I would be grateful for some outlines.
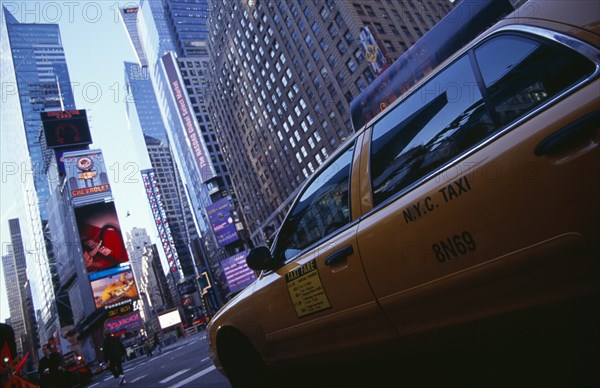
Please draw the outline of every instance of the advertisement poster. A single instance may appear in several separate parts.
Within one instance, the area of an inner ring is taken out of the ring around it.
[[[230,292],[235,292],[243,289],[253,282],[256,278],[253,271],[246,265],[246,257],[249,251],[244,251],[239,253],[221,261],[222,266],[226,277]]]
[[[80,205],[92,202],[97,202],[111,197],[111,191],[108,179],[108,175],[101,150],[83,151],[67,152],[62,155],[69,191],[75,205]]]
[[[139,298],[138,291],[134,279],[133,273],[129,265],[125,265],[94,273],[89,275],[89,278],[92,289],[95,305],[97,309],[118,305],[125,305]]]
[[[139,310],[125,316],[117,317],[106,320],[104,324],[105,330],[108,330],[111,334],[122,332],[129,332],[143,328],[143,322]]]
[[[206,208],[207,215],[217,241],[219,246],[223,247],[239,239],[237,233],[231,213],[231,210],[229,202],[226,197],[216,202]]]
[[[75,209],[75,214],[86,266],[88,273],[110,268],[129,261],[129,259],[121,232],[115,207],[113,202],[106,203],[97,203],[81,207]]]
[[[85,110],[70,110],[68,111],[59,111],[41,112],[41,117],[45,134],[47,146],[51,148],[67,147],[77,145],[88,144],[92,143],[91,135]]]

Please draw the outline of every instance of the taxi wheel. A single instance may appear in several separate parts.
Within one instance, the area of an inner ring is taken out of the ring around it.
[[[232,329],[219,334],[220,340],[218,349],[218,353],[226,374],[230,381],[233,387],[265,387],[270,385],[267,380],[266,368],[261,357],[249,340],[240,333]]]

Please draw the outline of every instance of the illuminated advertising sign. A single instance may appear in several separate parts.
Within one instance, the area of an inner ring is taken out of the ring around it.
[[[224,198],[205,208],[216,239],[219,246],[223,247],[238,240],[239,238],[237,234],[231,213],[231,209],[227,198]]]
[[[160,197],[160,191],[155,178],[155,172],[151,169],[141,171],[143,181],[147,197],[149,201],[155,223],[167,260],[171,272],[182,275],[182,271],[169,225]]]
[[[129,261],[129,259],[120,228],[116,211],[115,206],[113,202],[97,203],[90,205],[75,208],[75,215],[85,262],[86,268],[89,273],[113,267]]]
[[[87,150],[85,151],[79,151],[65,152],[62,156],[69,190],[75,206],[89,203],[98,202],[111,197],[111,189],[109,184],[107,171],[101,150],[97,150],[91,151]]]
[[[102,309],[108,307],[124,306],[139,298],[138,291],[134,279],[133,273],[129,265],[124,265],[93,273],[89,275],[90,284],[92,289],[95,305],[97,309]]]
[[[107,317],[110,318],[123,316],[132,313],[134,310],[134,306],[133,302],[129,302],[125,304],[119,304],[115,306],[110,306],[105,308],[106,314]]]
[[[59,111],[41,112],[41,117],[43,125],[46,143],[49,148],[55,148],[86,144],[92,143],[90,131],[85,110],[71,110],[67,111]]]
[[[196,163],[200,172],[203,183],[215,177],[216,173],[210,158],[196,120],[193,114],[193,110],[189,101],[179,73],[179,68],[175,56],[171,53],[162,56],[162,61],[179,114],[182,125]]]
[[[196,287],[193,281],[186,281],[178,284],[177,283],[177,287],[179,295],[185,295],[192,294],[196,291]]]
[[[158,315],[159,322],[161,329],[164,329],[174,325],[180,324],[181,322],[181,318],[178,310],[174,310],[161,315]]]
[[[120,332],[129,332],[143,328],[143,321],[139,311],[136,311],[125,316],[107,319],[104,324],[105,330],[109,331],[112,334]]]
[[[249,251],[244,251],[221,261],[222,266],[226,277],[230,292],[235,292],[243,289],[253,282],[256,278],[253,271],[246,265],[246,257]]]

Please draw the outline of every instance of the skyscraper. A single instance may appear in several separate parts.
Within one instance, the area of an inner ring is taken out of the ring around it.
[[[193,277],[195,274],[195,268],[196,264],[192,255],[191,241],[198,238],[190,207],[179,173],[172,157],[169,146],[161,141],[145,135],[146,144],[152,165],[153,165],[155,172],[161,172],[156,174],[156,179],[161,195],[161,201],[163,205],[169,227],[174,240],[180,265],[185,278]]]
[[[212,78],[210,100],[213,124],[239,201],[247,216],[254,242],[260,242],[264,235],[268,236],[279,226],[300,184],[353,132],[349,104],[381,71],[446,14],[453,7],[447,0],[388,2],[375,2],[371,0],[309,2],[300,0],[280,1],[240,1],[212,0],[211,4],[209,53],[211,57]],[[368,37],[376,48],[377,57],[367,60],[363,48]]]
[[[184,277],[194,276],[196,263],[190,249],[190,241],[198,236],[190,210],[190,205],[171,151],[169,138],[163,122],[158,103],[148,72],[148,68],[140,67],[137,63],[125,62],[125,81],[131,98],[126,100],[126,110],[133,128],[140,128],[143,134],[145,146],[144,152],[148,154],[153,169],[160,188],[162,203],[166,217],[169,223]]]
[[[205,60],[200,59],[199,54],[206,58],[205,41],[206,43],[205,25],[200,19],[206,20],[206,1],[163,1],[141,2],[137,10],[137,34],[142,37],[142,48],[148,60],[148,67],[142,71],[148,74],[155,92],[158,108],[154,110],[155,114],[160,112],[168,135],[168,142],[162,137],[150,135],[162,141],[163,146],[168,146],[173,156],[173,160],[180,174],[179,184],[185,189],[182,197],[188,197],[189,210],[193,217],[197,230],[196,235],[190,235],[188,240],[199,265],[220,271],[219,260],[231,254],[218,247],[207,218],[205,210],[215,200],[232,195],[231,185],[221,157],[208,151],[208,145],[215,152],[219,152],[215,134],[208,120],[197,122],[198,114],[203,114],[206,109],[204,97],[199,94],[192,99],[188,94],[193,84],[199,82],[198,76],[194,81],[185,77],[178,67],[184,62],[186,66],[186,74],[195,75],[196,66],[206,69]],[[133,42],[135,34],[130,27],[128,31]],[[201,88],[199,84],[194,93],[201,93]],[[153,168],[157,176],[160,170]],[[208,119],[208,115],[203,115],[202,119]]]
[[[2,125],[2,151],[19,170],[19,174],[14,176],[7,186],[13,188],[19,216],[22,220],[23,238],[28,265],[29,276],[36,307],[41,310],[43,332],[39,334],[45,339],[58,328],[58,318],[54,295],[57,277],[47,226],[46,202],[49,196],[48,182],[44,173],[48,161],[49,151],[45,150],[45,140],[42,129],[40,112],[53,110],[74,109],[74,99],[58,25],[21,23],[3,6],[0,36],[1,76],[3,84],[12,86],[5,96],[0,114]]]
[[[27,275],[27,267],[21,232],[19,219],[9,219],[9,226],[11,237],[11,243],[8,247],[8,255],[3,256],[3,265],[11,318],[18,348],[21,352],[21,357],[28,351],[32,359],[32,364],[37,361],[37,350],[39,347],[39,338],[30,284]]]
[[[207,55],[207,50],[208,28],[207,24],[208,16],[208,0],[169,0],[165,2],[166,16],[174,38],[177,49],[178,56],[183,57],[194,57],[203,55]]]

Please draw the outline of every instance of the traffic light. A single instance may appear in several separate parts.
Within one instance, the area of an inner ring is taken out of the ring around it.
[[[209,279],[208,275],[209,274],[205,271],[198,275],[198,279],[199,287],[201,291],[201,295],[205,295],[211,287],[212,287]]]

